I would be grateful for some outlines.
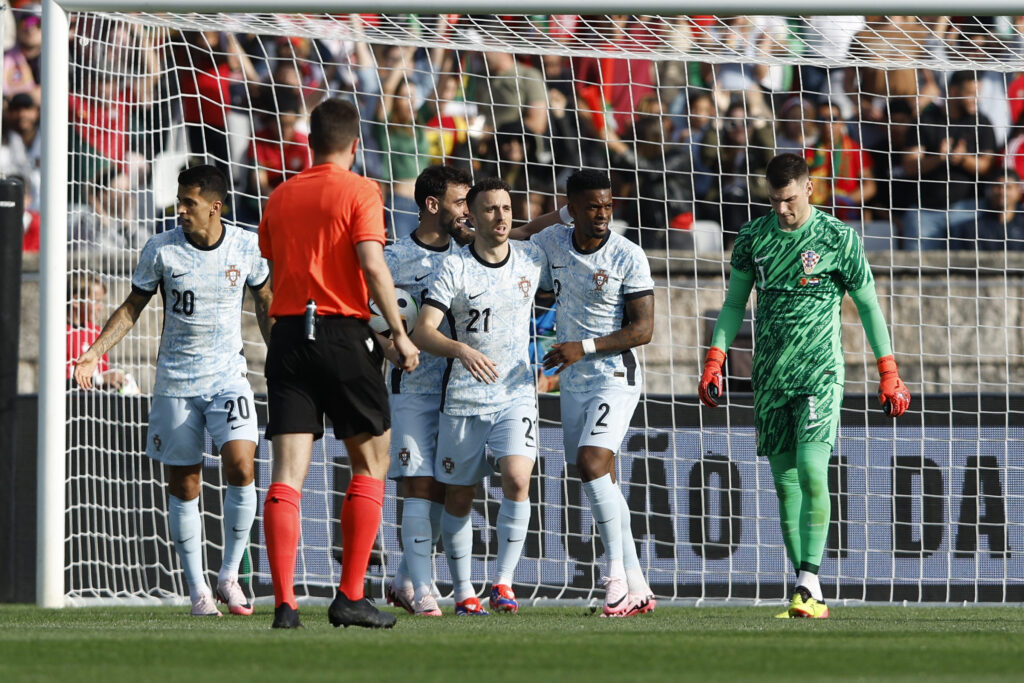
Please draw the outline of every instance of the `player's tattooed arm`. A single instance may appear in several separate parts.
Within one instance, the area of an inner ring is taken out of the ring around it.
[[[629,322],[626,326],[608,335],[593,339],[596,352],[613,352],[622,351],[649,343],[653,333],[654,298],[653,293],[625,301],[625,306]],[[558,368],[558,373],[586,356],[582,340],[554,344],[543,360],[545,369]]]
[[[275,320],[269,315],[269,311],[272,301],[273,295],[269,280],[257,289],[251,289],[254,300],[255,308],[255,312],[261,333],[265,343],[269,345],[271,330]]]
[[[112,314],[94,343],[76,361],[74,373],[74,377],[78,385],[87,389],[92,388],[92,376],[101,357],[105,354],[125,336],[135,324],[153,294],[133,290],[122,303]]]

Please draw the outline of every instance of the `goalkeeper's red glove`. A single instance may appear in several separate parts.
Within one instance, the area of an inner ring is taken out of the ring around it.
[[[899,417],[909,408],[911,401],[911,396],[909,391],[899,375],[897,365],[893,356],[889,355],[877,360],[877,365],[880,377],[879,399],[886,414],[892,417]]]
[[[723,396],[724,392],[722,365],[726,358],[725,352],[717,347],[712,347],[708,350],[705,360],[704,370],[699,385],[699,397],[706,406],[714,408],[718,406],[718,399]]]

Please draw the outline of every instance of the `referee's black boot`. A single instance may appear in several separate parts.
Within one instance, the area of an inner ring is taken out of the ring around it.
[[[378,610],[368,598],[352,601],[339,590],[328,611],[328,617],[331,624],[336,627],[341,626],[359,626],[369,628],[392,628],[396,622],[396,617],[392,614]]]
[[[305,628],[300,620],[298,611],[294,609],[287,603],[283,604],[275,608],[274,619],[272,624],[272,628],[277,629],[300,629]]]

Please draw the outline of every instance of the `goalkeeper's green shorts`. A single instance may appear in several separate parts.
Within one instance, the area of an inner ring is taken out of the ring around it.
[[[795,451],[799,443],[815,442],[826,443],[834,448],[837,432],[843,393],[843,386],[829,382],[810,389],[754,391],[754,418],[757,437],[757,455],[768,457],[783,453]]]

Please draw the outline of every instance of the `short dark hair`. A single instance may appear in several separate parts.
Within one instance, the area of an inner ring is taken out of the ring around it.
[[[185,169],[180,172],[177,179],[179,186],[184,187],[198,187],[201,195],[208,197],[215,197],[216,201],[222,202],[226,199],[228,191],[228,179],[222,170],[212,165],[197,165]]]
[[[968,70],[960,70],[953,73],[949,80],[947,88],[961,87],[963,85],[968,82],[977,81],[978,77],[974,71]]]
[[[327,154],[343,151],[359,138],[360,124],[358,108],[351,102],[338,98],[330,98],[322,102],[314,108],[310,116],[309,144],[314,153]]]
[[[611,189],[611,181],[609,176],[603,172],[591,169],[584,169],[576,171],[570,175],[566,182],[566,195],[570,198],[592,190],[598,190]]]
[[[471,208],[477,196],[482,193],[499,190],[503,190],[511,194],[512,188],[507,182],[500,178],[494,177],[490,177],[482,180],[473,185],[468,192],[466,197],[467,203]]]
[[[776,156],[768,163],[765,174],[770,187],[777,189],[786,187],[791,182],[809,178],[809,168],[803,157],[792,153],[784,153]]]
[[[426,199],[431,196],[441,198],[447,191],[449,186],[463,185],[470,188],[473,184],[472,178],[469,173],[456,167],[444,165],[433,165],[422,171],[416,180],[414,194],[416,204],[421,211],[425,208]]]

